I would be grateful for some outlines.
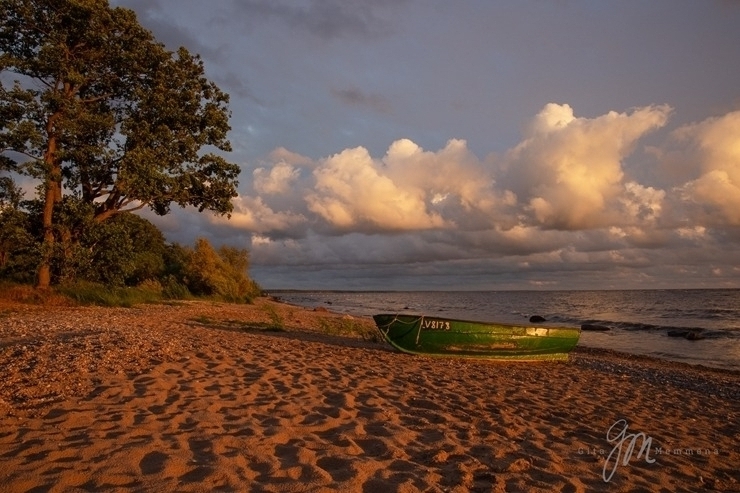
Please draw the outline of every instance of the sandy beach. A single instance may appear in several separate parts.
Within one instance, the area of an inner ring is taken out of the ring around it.
[[[373,492],[454,491],[629,492],[740,491],[740,372],[717,370],[579,347],[565,363],[510,363],[416,357],[400,353],[373,339],[373,320],[301,308],[261,298],[252,306],[201,302],[121,308],[0,305],[0,492],[170,491],[324,491]]]

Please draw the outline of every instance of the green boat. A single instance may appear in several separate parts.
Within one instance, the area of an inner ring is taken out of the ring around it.
[[[580,328],[512,325],[490,322],[479,322],[414,315],[396,314],[378,314],[373,317],[378,328],[388,342],[398,350],[413,354],[444,357],[458,357],[522,361],[567,360],[569,351],[576,346],[581,332]]]

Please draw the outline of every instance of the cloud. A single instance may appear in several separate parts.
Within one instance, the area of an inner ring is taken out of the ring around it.
[[[366,107],[383,114],[387,114],[391,113],[391,106],[390,101],[383,96],[376,94],[368,94],[354,87],[346,89],[333,89],[331,92],[338,100],[345,104],[361,107]]]
[[[623,161],[633,150],[637,141],[650,131],[663,126],[671,110],[666,106],[653,106],[635,109],[630,113],[611,112],[592,119],[575,117],[571,106],[550,103],[534,118],[523,141],[504,155],[502,166],[502,181],[524,206],[530,222],[544,228],[577,230],[597,228],[628,220],[630,208],[619,217],[620,198],[626,193],[633,196],[625,202],[633,203],[639,196],[623,183]]]
[[[253,187],[257,193],[266,194],[278,194],[290,192],[292,186],[298,178],[300,173],[298,169],[285,162],[280,162],[271,169],[262,168],[258,168],[253,171]]]
[[[325,160],[314,170],[315,190],[306,196],[307,207],[331,226],[340,230],[360,230],[369,232],[411,230],[441,227],[446,224],[439,214],[427,209],[426,201],[427,193],[414,182],[395,182],[380,171],[379,166],[371,157],[366,149],[359,147],[352,149],[348,149]]]
[[[668,241],[667,231],[686,224],[684,196],[690,196],[693,202],[724,207],[731,220],[735,220],[732,197],[721,199],[706,192],[708,185],[734,187],[732,158],[737,162],[731,136],[738,122],[735,114],[680,129],[672,140],[692,143],[701,153],[704,175],[697,170],[694,181],[684,184],[680,194],[628,178],[622,166],[645,134],[666,124],[671,109],[667,106],[648,106],[621,113],[613,112],[592,118],[576,117],[570,105],[549,103],[533,117],[520,143],[499,157],[477,158],[462,139],[451,139],[438,151],[427,151],[409,139],[395,140],[381,158],[373,158],[365,147],[346,149],[327,158],[314,160],[283,148],[276,148],[253,173],[253,195],[245,194],[237,206],[238,223],[262,235],[286,235],[280,228],[286,227],[290,237],[310,227],[329,235],[397,233],[407,231],[448,231],[464,242],[463,232],[490,232],[472,243],[486,239],[493,248],[529,250],[535,234],[541,241],[545,231],[609,231],[612,237],[641,247],[656,246]]]
[[[343,235],[353,231],[371,234],[432,230],[484,230],[507,222],[506,209],[515,205],[515,197],[509,192],[496,190],[491,167],[482,162],[468,150],[465,141],[452,139],[439,152],[426,151],[407,138],[393,142],[383,158],[374,159],[364,147],[347,149],[330,157],[314,161],[283,148],[276,149],[252,172],[251,191],[242,195],[236,202],[234,225],[253,229],[261,235],[282,235],[278,227],[281,223],[294,232],[300,221],[325,234]],[[263,218],[268,226],[259,227],[257,218]],[[513,219],[509,218],[509,227],[513,226]]]
[[[174,51],[183,46],[193,53],[198,53],[209,58],[220,59],[219,51],[206,43],[190,29],[175,22],[165,3],[148,0],[113,0],[111,4],[121,6],[134,11],[142,25],[156,34],[156,40],[166,45],[167,49]]]
[[[274,210],[260,197],[239,196],[233,200],[234,209],[230,217],[210,215],[210,220],[213,224],[224,225],[252,233],[260,237],[288,238],[305,237],[307,218],[300,213],[287,210]]]
[[[727,241],[740,241],[720,227],[739,222],[738,183],[738,112],[679,128],[647,153],[636,154],[658,170],[664,169],[660,160],[684,155],[683,171],[670,178],[668,187],[641,182],[625,172],[624,165],[648,133],[665,125],[672,110],[666,106],[650,106],[588,118],[576,116],[569,105],[548,104],[532,119],[519,143],[500,155],[479,159],[462,139],[452,139],[436,151],[426,150],[406,137],[392,142],[383,156],[373,157],[365,147],[350,148],[317,160],[278,147],[254,170],[250,191],[237,198],[232,219],[214,218],[212,222],[251,233],[253,261],[262,266],[300,265],[302,269],[326,270],[338,265],[363,275],[369,281],[397,271],[433,279],[452,268],[479,285],[486,285],[486,275],[526,279],[534,285],[549,285],[559,272],[574,272],[595,282],[600,270],[625,283],[630,272],[649,279],[656,263],[710,280],[714,274],[704,268],[715,258],[720,266],[728,263],[721,246]],[[336,269],[331,276],[341,276],[344,269]],[[676,185],[676,176],[688,177]]]
[[[498,201],[492,196],[494,180],[490,169],[486,169],[476,156],[469,151],[465,140],[451,139],[444,148],[436,152],[425,151],[409,139],[400,139],[392,144],[383,160],[389,175],[397,182],[412,183],[436,197],[438,202],[456,202],[466,210],[482,210],[490,213]]]
[[[309,165],[312,161],[310,158],[306,157],[282,147],[278,147],[269,154],[269,159],[274,163],[284,163],[296,166]]]
[[[688,161],[690,168],[699,176],[679,188],[684,198],[696,205],[706,208],[707,220],[714,224],[740,225],[740,111],[734,111],[720,117],[711,118],[704,121],[677,129],[673,134],[674,139],[682,145],[682,150]]]
[[[387,6],[393,6],[393,2],[384,0],[366,1],[326,0],[310,0],[298,3],[291,0],[272,0],[268,1],[252,0],[241,0],[235,5],[240,9],[246,12],[248,18],[259,18],[283,22],[292,29],[297,29],[305,31],[316,37],[328,40],[351,37],[368,37],[372,38],[382,35],[389,34],[389,27],[376,12],[380,9]]]

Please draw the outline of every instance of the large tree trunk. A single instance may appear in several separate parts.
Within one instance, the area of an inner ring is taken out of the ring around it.
[[[55,183],[47,179],[42,223],[44,234],[42,248],[42,257],[40,266],[38,272],[38,282],[37,287],[40,289],[48,289],[50,285],[51,279],[50,263],[54,245],[53,221],[52,220],[55,201]]]
[[[53,213],[55,204],[62,201],[61,165],[56,158],[57,145],[55,137],[49,139],[48,147],[44,157],[45,163],[49,168],[46,180],[46,187],[44,201],[44,206],[42,220],[43,232],[42,257],[38,272],[38,279],[37,288],[42,289],[49,289],[51,281],[51,258],[53,251],[55,240],[53,228]]]

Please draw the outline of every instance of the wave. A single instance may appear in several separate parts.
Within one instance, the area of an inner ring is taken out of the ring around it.
[[[596,319],[589,319],[581,321],[571,321],[571,323],[587,324],[604,326],[615,329],[633,332],[645,331],[654,332],[661,332],[668,336],[680,337],[684,336],[688,333],[700,334],[702,338],[713,339],[729,338],[730,339],[740,339],[740,328],[727,328],[719,330],[696,326],[661,325],[657,324],[626,322]],[[557,317],[553,317],[555,322]]]

